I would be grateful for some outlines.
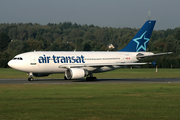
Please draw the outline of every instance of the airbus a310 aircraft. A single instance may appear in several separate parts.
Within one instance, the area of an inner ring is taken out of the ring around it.
[[[149,20],[145,22],[145,23],[134,37],[129,43],[126,47],[121,50],[114,52],[96,52],[90,51],[92,52],[73,51],[69,52],[70,51],[40,51],[28,52],[17,55],[11,60],[8,63],[9,66],[17,70],[22,71],[28,73],[29,77],[28,78],[29,82],[34,80],[32,76],[39,77],[48,76],[49,74],[58,73],[65,73],[65,75],[64,79],[77,79],[85,77],[87,81],[91,80],[95,80],[98,78],[94,77],[93,78],[93,73],[104,72],[113,70],[123,67],[121,66],[136,65],[143,65],[148,63],[136,63],[139,61],[143,58],[153,56],[166,54],[170,54],[172,52],[153,54],[155,53],[149,52],[145,52],[149,41],[156,21],[154,20]]]

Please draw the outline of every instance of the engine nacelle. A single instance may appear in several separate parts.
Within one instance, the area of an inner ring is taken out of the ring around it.
[[[42,77],[49,76],[49,74],[47,73],[33,73],[32,72],[33,76],[38,77]]]
[[[65,75],[67,79],[77,79],[82,78],[88,75],[88,71],[82,68],[69,68],[65,71]]]

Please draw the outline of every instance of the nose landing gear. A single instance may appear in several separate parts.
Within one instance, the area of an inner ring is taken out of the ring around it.
[[[33,81],[35,79],[32,77],[28,77],[28,81]]]
[[[34,79],[32,76],[34,75],[31,73],[26,74],[29,76],[28,79],[28,81],[33,81]]]

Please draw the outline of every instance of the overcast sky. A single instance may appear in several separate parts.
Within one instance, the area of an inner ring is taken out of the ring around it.
[[[114,27],[118,28],[121,27],[140,28],[148,18],[148,11],[152,12],[150,18],[157,21],[155,27],[156,30],[164,29],[165,30],[169,28],[173,29],[176,27],[180,27],[180,0],[1,0],[0,5],[0,23],[19,23],[21,22],[26,23],[30,23],[28,22],[43,24],[52,23],[56,23],[69,21],[73,23],[81,24],[81,25],[85,24],[89,25],[91,24],[102,27]]]

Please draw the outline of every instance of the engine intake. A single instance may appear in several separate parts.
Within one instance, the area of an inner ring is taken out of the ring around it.
[[[77,79],[82,78],[88,75],[89,74],[88,71],[82,68],[69,68],[65,71],[65,75],[67,79]]]

